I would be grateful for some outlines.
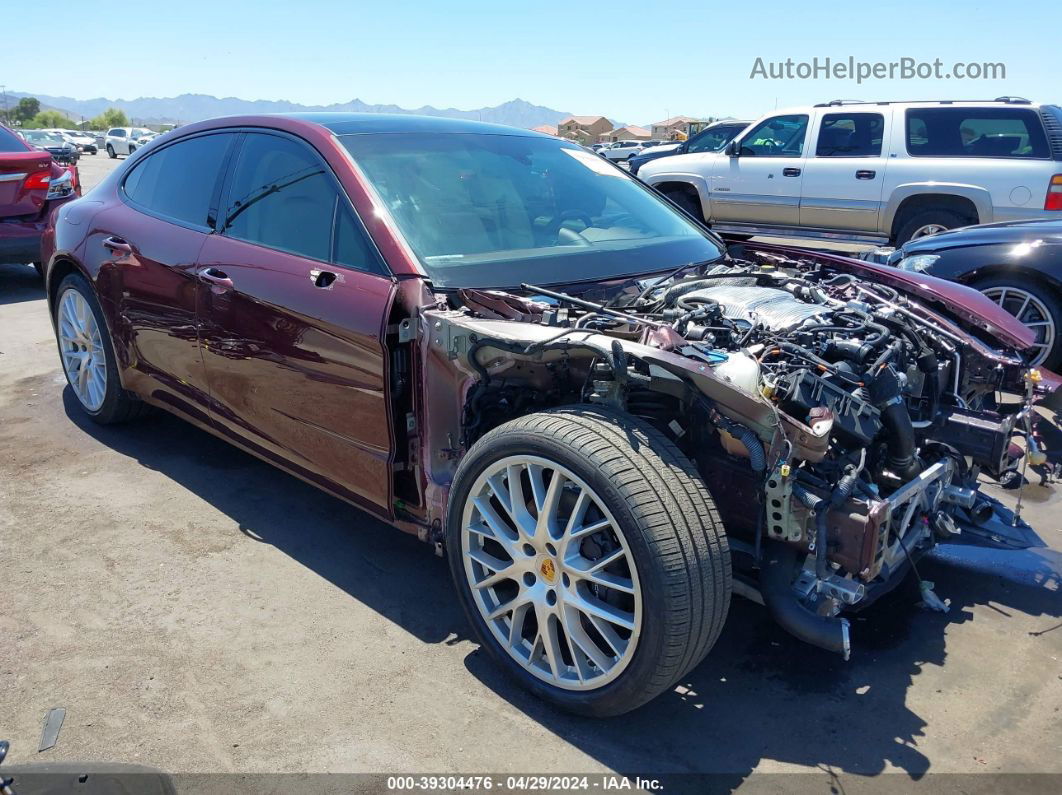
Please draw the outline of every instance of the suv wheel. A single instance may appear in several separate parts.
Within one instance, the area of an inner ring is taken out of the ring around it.
[[[732,594],[729,552],[719,515],[694,466],[664,434],[639,419],[599,408],[569,407],[520,417],[489,432],[473,446],[460,465],[450,495],[446,535],[449,566],[464,608],[484,648],[519,683],[540,698],[569,711],[595,716],[617,715],[629,711],[665,691],[703,659],[720,634]]]
[[[703,217],[702,210],[698,203],[689,192],[682,190],[667,190],[662,192],[665,197],[669,199],[675,204],[699,222],[703,223]]]
[[[112,159],[116,159],[117,155],[112,145],[107,143],[106,149],[108,156]]]
[[[959,214],[946,210],[928,210],[926,211],[917,211],[908,217],[906,221],[900,226],[895,239],[895,246],[899,247],[910,240],[934,234],[966,225],[970,222]]]
[[[1030,364],[1054,370],[1062,363],[1062,301],[1051,290],[1032,280],[1016,276],[986,278],[970,284],[1018,319],[1036,335],[1034,346],[1035,353],[1030,359]]]
[[[85,413],[98,424],[111,424],[125,421],[140,415],[147,406],[122,388],[108,331],[98,302],[90,285],[80,274],[71,274],[64,279],[59,287],[54,310],[54,325],[63,369],[70,387]]]

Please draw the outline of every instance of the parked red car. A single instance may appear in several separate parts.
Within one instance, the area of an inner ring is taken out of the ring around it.
[[[63,166],[55,162],[49,152],[30,145],[8,128],[0,125],[0,264],[35,264],[40,269],[42,235],[53,210],[60,204],[79,197],[80,191],[76,165]]]
[[[1030,429],[1032,400],[1058,387],[1056,375],[1026,371],[1019,354],[1034,341],[1029,330],[985,297],[958,284],[839,257],[751,244],[732,248],[648,187],[577,145],[527,131],[463,121],[402,116],[309,114],[234,118],[191,124],[139,149],[86,198],[61,208],[46,238],[48,296],[64,370],[83,411],[102,424],[131,419],[146,405],[161,407],[429,542],[447,555],[458,595],[485,648],[524,686],[565,709],[601,716],[630,710],[665,690],[704,658],[718,636],[734,592],[762,600],[776,620],[801,639],[849,656],[849,615],[892,589],[934,543],[961,540],[1008,548],[1043,544],[1029,526],[978,490],[978,474],[1003,475],[1021,453],[1010,438]],[[1029,385],[1029,399],[995,411],[994,392]]]

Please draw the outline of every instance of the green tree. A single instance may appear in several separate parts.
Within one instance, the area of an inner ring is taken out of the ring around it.
[[[38,129],[45,128],[74,129],[76,126],[76,122],[57,111],[49,110],[40,112],[33,117],[31,121],[24,124],[25,127]]]
[[[40,111],[40,104],[39,100],[33,97],[22,97],[13,111],[15,120],[26,122],[34,118]]]
[[[114,127],[122,127],[129,126],[129,122],[128,118],[124,112],[117,108],[110,108],[90,120],[87,125],[89,129],[104,130]]]

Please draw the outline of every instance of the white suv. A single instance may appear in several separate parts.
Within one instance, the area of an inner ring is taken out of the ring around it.
[[[647,142],[636,140],[625,140],[613,143],[607,148],[600,150],[598,154],[612,161],[626,161],[631,157],[641,152]]]
[[[1040,218],[1062,219],[1059,187],[1062,183],[1062,108],[1034,103],[1022,99],[1006,97],[991,101],[853,103],[838,101],[771,113],[751,125],[721,152],[678,155],[647,162],[637,175],[719,231],[737,236],[774,235],[793,237],[840,238],[898,245],[914,238],[969,224]]]
[[[142,146],[158,135],[147,128],[127,127],[119,127],[108,130],[105,137],[105,146],[108,156],[114,159],[118,154],[131,155],[138,147]]]

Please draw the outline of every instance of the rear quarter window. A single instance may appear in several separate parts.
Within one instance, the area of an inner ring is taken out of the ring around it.
[[[123,188],[126,195],[133,203],[153,213],[167,218],[201,227],[206,227],[210,204],[232,136],[231,134],[212,134],[179,141],[152,153],[135,165],[124,181]]]
[[[1044,159],[1051,157],[1048,144],[1040,118],[1034,110],[1021,108],[915,108],[906,110],[906,144],[908,153],[915,157],[959,157],[992,158]]]
[[[3,127],[0,127],[0,152],[23,152],[27,150],[27,146],[17,135]]]

